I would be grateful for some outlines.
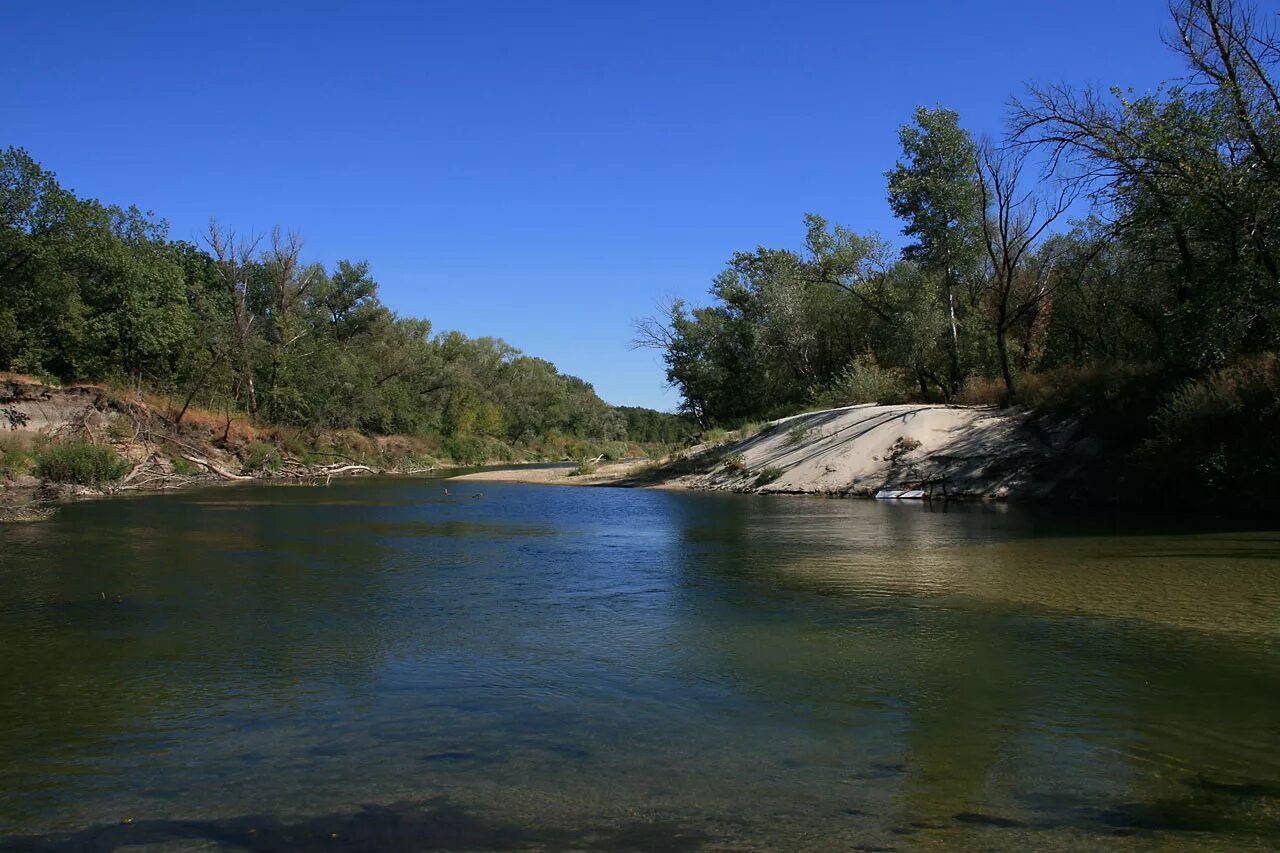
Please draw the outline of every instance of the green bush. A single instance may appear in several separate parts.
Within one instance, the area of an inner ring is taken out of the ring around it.
[[[755,481],[754,486],[759,487],[764,486],[774,482],[780,478],[785,473],[781,468],[773,467],[767,467],[760,472]]]
[[[813,402],[817,405],[831,407],[865,403],[874,403],[884,405],[903,403],[909,399],[911,388],[903,370],[881,367],[873,356],[868,354],[858,357],[850,363],[836,380],[813,395]]]
[[[36,452],[24,447],[6,447],[0,444],[0,479],[11,479],[24,474],[29,474],[36,465]]]
[[[199,474],[204,470],[201,467],[181,456],[176,456],[171,461],[171,466],[174,473],[183,476],[191,476]]]
[[[245,458],[242,463],[242,474],[251,474],[263,472],[275,472],[280,468],[282,461],[279,451],[274,445],[266,442],[257,441],[247,445]]]
[[[492,438],[472,436],[456,436],[447,438],[442,441],[442,448],[447,457],[458,465],[480,465],[490,462],[515,462],[519,457],[513,448],[500,440]]]
[[[36,464],[36,474],[49,481],[92,486],[100,486],[117,480],[129,470],[129,463],[109,447],[82,442],[54,445],[38,454]]]
[[[736,453],[728,456],[724,459],[724,467],[728,472],[740,474],[746,472],[747,468],[745,455],[742,453]]]
[[[1155,434],[1142,443],[1136,456],[1138,473],[1153,495],[1166,499],[1199,501],[1222,497],[1273,500],[1280,464],[1280,357],[1270,355],[1216,371],[1202,378],[1189,381],[1170,394],[1151,418]]]
[[[570,471],[567,476],[573,477],[592,474],[596,472],[597,466],[592,462],[584,460],[575,468]]]

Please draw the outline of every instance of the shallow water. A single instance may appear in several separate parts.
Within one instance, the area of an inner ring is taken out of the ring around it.
[[[153,849],[1096,849],[1270,849],[1280,846],[1280,534],[1243,525],[1211,527],[978,506],[937,509],[861,501],[458,483],[447,498],[438,479],[360,479],[318,488],[251,486],[76,504],[44,524],[0,526],[0,848],[109,850],[150,843]]]

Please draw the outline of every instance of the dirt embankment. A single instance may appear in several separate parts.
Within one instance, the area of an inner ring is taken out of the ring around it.
[[[130,491],[167,489],[226,481],[246,481],[263,478],[324,482],[335,476],[385,472],[416,473],[433,468],[413,463],[413,448],[395,446],[409,441],[401,438],[372,439],[349,432],[307,437],[305,451],[292,450],[280,431],[260,430],[238,420],[194,409],[179,413],[91,385],[54,387],[24,377],[0,376],[0,521],[42,518],[56,503],[74,498]],[[91,486],[43,481],[36,476],[35,457],[51,444],[78,440],[110,447],[128,463],[128,472],[106,485]]]
[[[880,492],[919,492],[932,497],[1012,499],[1037,499],[1062,496],[1065,484],[1073,482],[1090,450],[1071,425],[1061,424],[1049,428],[1021,410],[914,404],[889,406],[863,405],[813,412],[779,420],[740,440],[715,446],[698,446],[660,465],[615,464],[601,467],[589,476],[569,477],[566,469],[518,469],[472,474],[466,478],[585,485],[634,485],[745,492],[872,496]]]

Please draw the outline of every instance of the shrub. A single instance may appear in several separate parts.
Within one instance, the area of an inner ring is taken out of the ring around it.
[[[107,423],[106,430],[107,435],[114,441],[125,441],[134,438],[135,432],[134,424],[131,418],[125,415],[118,413],[110,417]]]
[[[0,432],[0,479],[8,479],[30,473],[36,465],[37,453],[33,446],[33,442],[29,434],[6,435]]]
[[[594,474],[597,469],[596,463],[584,460],[575,468],[568,473],[570,477]]]
[[[443,439],[442,448],[449,459],[460,465],[481,465],[491,461],[510,462],[519,458],[513,448],[498,439],[469,436],[455,436]]]
[[[974,376],[966,379],[954,401],[962,405],[980,406],[987,405],[1004,405],[1008,399],[1008,392],[1003,380],[987,378],[980,376]]]
[[[803,422],[800,422],[791,427],[788,431],[787,438],[787,443],[794,446],[803,444],[815,437],[817,430],[813,427]]]
[[[1156,364],[1118,365],[1112,364],[1099,364],[1079,367],[1070,367],[1024,376],[1017,388],[1018,400],[1040,413],[1063,416],[1110,417],[1112,413],[1124,420],[1136,418],[1143,423],[1154,410],[1169,387],[1166,370]]]
[[[773,467],[767,467],[760,472],[755,481],[754,486],[760,487],[774,482],[780,478],[784,472],[781,468]]]
[[[272,444],[260,441],[255,441],[248,445],[242,465],[242,474],[252,474],[262,472],[273,472],[278,470],[282,461],[278,449]]]
[[[203,469],[199,466],[185,458],[180,456],[176,456],[171,461],[171,466],[174,473],[183,476],[193,476],[201,473]]]
[[[1155,434],[1142,443],[1136,456],[1139,473],[1154,495],[1167,499],[1203,500],[1216,497],[1272,499],[1280,472],[1280,447],[1276,446],[1280,430],[1280,357],[1270,355],[1216,371],[1203,378],[1188,381],[1169,395],[1151,418]]]
[[[36,465],[36,474],[49,481],[91,486],[100,486],[117,480],[129,470],[128,462],[109,447],[82,442],[75,442],[53,446],[38,454]]]
[[[727,471],[737,474],[745,473],[747,469],[745,454],[739,452],[728,456],[724,460],[724,466]]]
[[[866,403],[873,403],[885,405],[907,402],[910,392],[910,386],[903,370],[881,367],[872,355],[868,354],[855,358],[834,382],[812,395],[816,405],[837,406]]]

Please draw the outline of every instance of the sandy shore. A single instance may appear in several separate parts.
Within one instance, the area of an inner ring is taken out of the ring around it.
[[[955,497],[1044,497],[1057,485],[1062,466],[1056,464],[1072,437],[1069,428],[1049,435],[1022,410],[918,404],[891,405],[862,405],[812,412],[774,421],[755,435],[706,455],[706,465],[677,479],[681,485],[700,489],[845,495],[873,495],[882,490],[922,490]]]
[[[652,462],[632,461],[601,463],[592,474],[569,475],[575,468],[568,466],[551,468],[543,466],[516,466],[508,469],[474,472],[449,478],[456,481],[486,481],[585,486],[614,485],[630,481],[652,468]]]
[[[1041,498],[1050,496],[1070,467],[1063,462],[1087,453],[1067,426],[1048,433],[1023,411],[978,407],[909,404],[889,406],[863,405],[811,412],[771,422],[755,433],[736,442],[691,448],[663,464],[625,462],[602,464],[593,474],[570,477],[570,468],[519,467],[464,475],[455,479],[571,485],[620,485],[748,492],[871,496],[882,490],[922,490],[934,496],[982,498]]]

